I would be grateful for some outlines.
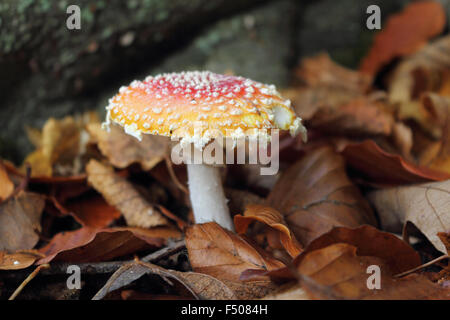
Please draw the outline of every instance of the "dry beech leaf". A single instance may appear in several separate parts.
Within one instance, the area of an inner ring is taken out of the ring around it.
[[[380,220],[383,229],[395,232],[401,230],[407,222],[413,223],[439,251],[446,253],[445,245],[441,241],[438,236],[438,232],[448,232],[450,229],[450,180],[445,181],[399,187],[375,191],[369,193],[368,197],[372,204],[376,207]]]
[[[431,112],[437,120],[441,120],[442,132],[442,139],[435,145],[433,144],[431,148],[427,148],[422,154],[420,160],[421,164],[437,171],[442,171],[450,174],[450,98],[428,93],[423,99],[424,104]]]
[[[55,235],[48,245],[38,250],[46,256],[37,262],[40,264],[47,263],[51,261],[85,262],[93,262],[110,260],[114,258],[132,254],[145,249],[162,247],[171,238],[177,239],[181,237],[180,232],[172,228],[164,227],[156,227],[151,229],[133,228],[124,228],[124,227],[104,229],[96,229],[84,227],[74,231],[63,232]]]
[[[339,134],[356,135],[383,135],[388,136],[391,134],[394,123],[393,115],[385,111],[387,109],[382,101],[375,101],[369,96],[361,96],[339,105],[323,104],[311,118],[308,122],[308,126],[319,130],[323,132]]]
[[[287,90],[284,94],[291,99],[297,113],[306,121],[309,129],[317,129],[323,132],[336,134],[361,135],[390,135],[394,121],[393,117],[385,103],[381,98],[385,96],[377,92],[370,95],[366,94],[371,84],[371,77],[356,71],[347,69],[336,64],[325,53],[315,57],[303,59],[301,64],[296,73],[304,84],[301,88]]]
[[[111,167],[103,164],[95,160],[91,160],[88,164],[86,168],[88,176],[88,182],[100,193],[101,193],[109,205],[116,207],[123,215],[128,225],[138,227],[147,228],[164,225],[168,223],[167,219],[135,189],[133,185],[124,178],[117,175]]]
[[[71,212],[75,219],[83,226],[94,228],[104,228],[110,225],[115,220],[121,217],[121,213],[114,207],[106,203],[106,201],[99,195],[95,195],[91,196],[83,196],[69,201],[64,206],[64,208]]]
[[[287,226],[281,213],[271,207],[260,205],[248,205],[243,215],[234,215],[234,223],[236,228],[236,232],[240,234],[245,234],[249,226],[253,222],[258,221],[278,231],[280,242],[291,257],[295,257],[302,251],[302,247],[298,242],[295,236],[291,232]]]
[[[0,250],[6,250],[12,252],[19,250],[25,250],[32,249],[37,243],[39,239],[39,235],[35,232],[41,232],[41,217],[45,204],[45,197],[38,194],[27,192],[21,192],[17,195],[0,204]]]
[[[442,88],[446,86],[445,81],[448,81],[448,66],[450,62],[450,36],[446,36],[437,40],[426,46],[415,54],[405,59],[397,66],[389,80],[388,91],[389,102],[397,108],[396,112],[400,120],[412,119],[420,125],[426,132],[434,137],[439,138],[441,133],[442,126],[439,125],[439,118],[437,118],[438,124],[419,99],[422,95],[431,92],[438,92],[446,96],[446,92]]]
[[[357,247],[344,243],[338,243],[308,253],[297,267],[300,283],[311,298],[318,299],[387,299],[391,300],[406,299],[450,299],[450,291],[443,288],[433,283],[424,276],[415,274],[402,278],[392,278],[392,272],[382,259],[375,257],[357,255]],[[379,266],[381,273],[381,288],[376,290],[369,289],[367,283],[370,274],[367,273],[368,267],[373,265]]]
[[[439,2],[435,1],[425,1],[423,2],[416,2],[408,5],[401,13],[391,16],[388,20],[385,27],[376,35],[373,46],[361,63],[360,70],[371,75],[375,75],[381,68],[395,58],[411,54],[427,43],[429,39],[441,33],[444,29],[446,25],[446,19],[445,10]]]
[[[1,160],[0,161],[0,203],[11,196],[14,190],[14,184],[9,177],[6,169],[3,164]]]
[[[124,168],[134,163],[139,163],[142,167],[146,171],[151,169],[165,158],[168,152],[169,138],[153,135],[144,135],[142,141],[140,141],[133,137],[125,133],[123,129],[117,125],[111,125],[109,132],[102,129],[100,124],[89,124],[88,130],[104,156],[108,158],[109,162],[114,166],[118,168]]]
[[[296,76],[309,87],[330,87],[345,91],[356,92],[363,94],[370,88],[372,81],[372,77],[353,70],[348,69],[341,66],[332,61],[327,53],[322,53],[312,57],[303,59],[301,65],[296,71]]]
[[[342,153],[349,165],[358,171],[360,175],[372,183],[382,186],[390,186],[421,182],[436,181],[450,179],[450,174],[415,165],[404,159],[400,156],[389,153],[380,148],[373,140],[366,140],[360,143],[348,144],[343,148]]]
[[[32,176],[52,176],[53,172],[53,166],[57,163],[65,165],[72,165],[74,160],[78,156],[80,149],[80,129],[73,117],[66,117],[59,120],[51,118],[44,125],[41,135],[40,148],[33,152],[25,159],[24,163],[29,163],[32,170]]]
[[[301,243],[305,246],[314,239],[337,226],[356,227],[363,224],[376,224],[372,210],[357,188],[347,177],[343,158],[327,146],[310,152],[285,171],[268,197],[268,204],[281,212],[290,229]]]
[[[44,256],[36,250],[22,250],[13,253],[9,253],[0,251],[0,270],[15,270],[24,269],[32,265],[39,259]]]
[[[248,269],[270,270],[279,268],[285,265],[281,262],[271,257],[264,251],[251,244],[247,240],[242,237],[220,227],[217,223],[212,223],[200,224],[187,228],[186,233],[186,246],[188,250],[189,258],[192,267],[195,272],[207,274],[219,279],[239,282],[241,273]]]
[[[296,259],[294,263],[299,263],[309,252],[323,248],[336,243],[346,243],[357,248],[357,255],[362,256],[371,256],[381,258],[393,273],[397,274],[411,269],[420,265],[421,263],[420,255],[408,244],[394,235],[386,232],[381,231],[371,226],[362,226],[353,229],[342,227],[337,227],[313,241],[305,250],[303,254]]]

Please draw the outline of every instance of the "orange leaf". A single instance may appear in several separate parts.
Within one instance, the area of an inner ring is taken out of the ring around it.
[[[142,250],[152,248],[157,248],[163,246],[169,238],[178,238],[182,235],[175,229],[164,227],[148,229],[134,228],[125,228],[95,229],[85,227],[74,231],[58,233],[45,247],[38,250],[47,256],[37,262],[40,264],[47,263],[53,260],[57,261],[80,262],[90,262],[103,261],[135,253]]]
[[[10,179],[6,170],[1,161],[0,160],[0,202],[4,201],[6,199],[10,196],[11,196],[14,190],[14,185],[12,181]]]
[[[84,226],[95,228],[102,228],[106,227],[121,216],[121,212],[112,206],[108,205],[102,197],[98,195],[93,196],[87,196],[79,198],[73,200],[68,202],[65,206],[69,211],[72,211],[75,218],[77,220]]]
[[[404,11],[389,18],[385,27],[376,35],[373,46],[361,63],[360,70],[366,74],[374,75],[384,66],[395,58],[407,55],[413,53],[422,47],[431,38],[439,34],[444,30],[446,23],[446,17],[444,9],[440,3],[435,1],[425,1],[423,2],[416,2],[407,6]]]
[[[222,280],[238,281],[242,272],[248,269],[271,270],[285,266],[281,262],[271,257],[264,251],[251,244],[244,238],[220,227],[217,223],[199,224],[188,228],[186,232],[186,246],[188,251],[190,262],[194,271],[207,274]]]
[[[346,145],[342,152],[348,163],[354,168],[362,173],[371,182],[381,185],[396,185],[421,182],[434,181],[438,181],[450,179],[450,174],[445,173],[412,164],[401,157],[397,155],[391,154],[383,150],[372,140],[367,140],[360,143]]]
[[[23,251],[18,251],[10,254],[5,252],[0,251],[0,270],[15,270],[24,269],[34,264],[35,261],[43,257],[43,255],[36,250],[21,250]]]
[[[302,248],[295,237],[291,232],[287,226],[283,216],[275,209],[267,206],[259,205],[248,205],[243,215],[238,215],[234,216],[234,221],[237,233],[241,234],[245,234],[250,224],[255,221],[261,222],[278,231],[280,235],[280,241],[285,249],[291,257],[296,257],[302,250]]]

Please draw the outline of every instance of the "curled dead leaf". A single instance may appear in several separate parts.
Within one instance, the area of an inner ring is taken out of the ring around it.
[[[348,144],[343,148],[342,153],[349,165],[358,171],[365,178],[372,183],[383,186],[388,186],[422,182],[431,181],[437,181],[449,179],[450,175],[446,173],[433,170],[422,166],[418,166],[407,161],[400,156],[386,152],[382,149],[372,140],[366,140],[360,143]]]
[[[43,258],[43,254],[42,254],[36,250],[20,250],[14,253],[0,252],[0,270],[15,270],[24,269],[34,264],[38,259]]]
[[[245,234],[249,226],[253,222],[258,221],[278,231],[279,236],[279,240],[284,248],[289,254],[291,257],[295,257],[302,251],[302,247],[289,229],[280,212],[271,207],[260,205],[248,205],[243,215],[234,215],[234,221],[237,234]]]

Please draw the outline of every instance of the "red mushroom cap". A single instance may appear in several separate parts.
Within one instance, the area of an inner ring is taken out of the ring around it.
[[[127,87],[121,87],[118,94],[111,99],[107,107],[108,113],[106,125],[113,121],[123,126],[126,132],[140,139],[142,133],[146,133],[181,138],[188,142],[192,142],[198,147],[202,147],[211,140],[219,136],[237,138],[247,134],[249,129],[254,130],[255,134],[261,134],[260,129],[269,137],[270,129],[276,128],[290,131],[293,136],[300,132],[305,135],[306,131],[290,105],[290,101],[282,98],[273,85],[268,85],[253,81],[242,77],[217,74],[206,71],[202,72],[195,71],[191,72],[173,73],[147,77],[144,81],[134,81]],[[195,129],[201,128],[200,133]]]

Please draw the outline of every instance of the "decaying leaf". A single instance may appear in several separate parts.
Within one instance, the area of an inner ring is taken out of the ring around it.
[[[15,270],[24,269],[32,265],[39,259],[43,257],[43,254],[42,254],[36,250],[23,250],[12,253],[8,253],[0,250],[0,270]]]
[[[360,70],[371,75],[375,75],[383,66],[389,63],[392,59],[410,54],[421,48],[431,38],[439,34],[444,30],[446,23],[446,17],[444,9],[440,3],[436,1],[423,1],[409,4],[401,13],[389,17],[385,27],[376,36],[372,47],[368,54],[361,63]]]
[[[37,244],[39,237],[38,232],[42,231],[40,222],[45,203],[45,197],[38,194],[27,192],[21,192],[17,195],[0,204],[0,250],[5,250],[10,252],[14,252],[18,250],[26,250],[31,249]]]
[[[248,205],[243,215],[235,215],[234,218],[235,227],[238,234],[245,234],[249,226],[253,222],[258,221],[278,231],[280,241],[282,245],[291,257],[295,257],[302,251],[302,247],[287,226],[281,213],[271,207],[260,205]]]
[[[221,280],[226,280],[239,282],[241,273],[248,269],[270,270],[282,267],[283,263],[271,257],[266,253],[260,249],[250,244],[246,239],[220,227],[217,223],[210,223],[194,225],[186,230],[186,246],[188,250],[190,263],[194,271],[210,275]]]
[[[148,228],[156,226],[166,225],[168,222],[166,218],[138,192],[134,186],[124,178],[117,175],[111,167],[103,164],[95,160],[91,160],[88,164],[86,168],[88,176],[88,181],[97,191],[101,193],[109,205],[116,207],[122,213],[126,220],[128,225],[137,227]]]
[[[172,228],[164,227],[156,227],[151,229],[133,228],[124,228],[96,229],[84,227],[83,228],[73,231],[59,233],[44,247],[38,250],[46,256],[38,261],[39,264],[47,263],[51,261],[86,262],[104,261],[138,252],[145,249],[162,247],[168,239],[181,237],[180,232]]]
[[[142,141],[140,141],[133,137],[125,133],[121,127],[116,125],[111,125],[109,132],[102,129],[100,124],[94,124],[88,125],[88,130],[104,156],[106,156],[112,165],[118,168],[124,168],[134,163],[139,163],[144,170],[149,170],[162,161],[168,152],[169,138],[153,135],[144,135]]]
[[[401,156],[389,153],[380,148],[373,140],[366,140],[360,143],[348,144],[343,149],[342,153],[349,165],[358,171],[365,178],[374,184],[388,186],[431,181],[438,181],[450,179],[450,175],[444,172],[437,171],[421,166],[417,166],[402,158]]]
[[[446,252],[445,246],[438,236],[438,232],[449,232],[450,228],[450,180],[445,181],[406,186],[374,191],[369,194],[369,198],[372,204],[376,207],[381,223],[383,229],[395,232],[401,231],[406,222],[412,222],[440,252]]]
[[[14,190],[14,184],[9,177],[5,167],[4,166],[0,159],[0,203],[6,199],[11,196]]]
[[[424,276],[415,274],[400,279],[392,277],[392,272],[382,259],[375,257],[357,255],[357,247],[344,243],[338,243],[308,253],[297,267],[300,282],[310,297],[317,299],[387,299],[391,300],[400,299],[450,299],[450,291],[443,288],[433,283]],[[380,273],[380,287],[376,290],[371,289],[369,284],[373,284],[369,278],[374,271],[368,272],[370,266],[378,266]]]
[[[363,224],[376,224],[373,213],[368,203],[362,196],[359,190],[347,177],[343,158],[327,146],[310,152],[285,171],[268,197],[268,204],[281,212],[284,216],[289,228],[304,246],[322,234],[327,232],[336,226],[356,227]]]

